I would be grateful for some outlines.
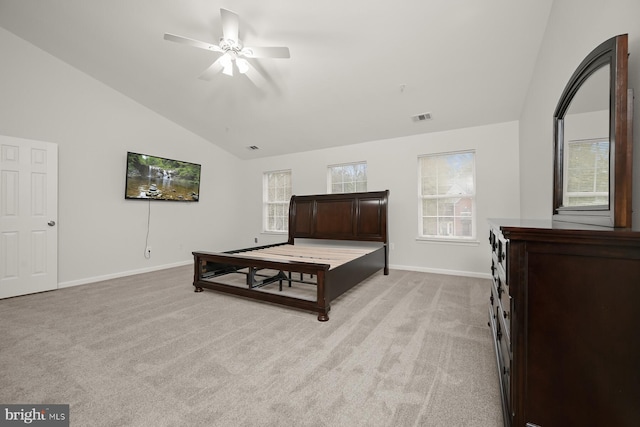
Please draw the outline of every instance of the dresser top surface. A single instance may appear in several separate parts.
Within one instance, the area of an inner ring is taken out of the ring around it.
[[[602,227],[560,222],[549,220],[507,218],[505,219],[490,219],[488,220],[491,227],[500,229],[505,236],[510,239],[527,240],[563,240],[570,239],[606,241],[610,243],[613,241],[624,244],[640,245],[640,232],[627,229],[617,229]]]

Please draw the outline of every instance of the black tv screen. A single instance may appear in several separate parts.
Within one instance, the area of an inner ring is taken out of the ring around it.
[[[128,152],[127,159],[125,199],[161,200],[194,202],[199,200],[199,193],[201,165],[197,164],[138,153]]]

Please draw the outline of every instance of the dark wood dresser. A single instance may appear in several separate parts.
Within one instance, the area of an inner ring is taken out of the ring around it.
[[[640,232],[582,229],[575,225],[567,225],[562,228],[550,221],[490,220],[490,236],[493,285],[490,297],[489,323],[493,332],[503,403],[505,426],[563,426],[640,426]]]

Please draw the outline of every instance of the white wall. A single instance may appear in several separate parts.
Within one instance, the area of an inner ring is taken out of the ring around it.
[[[77,283],[94,278],[189,261],[192,249],[218,250],[251,245],[255,236],[263,243],[285,240],[285,236],[261,235],[261,176],[267,170],[292,169],[295,194],[325,193],[327,164],[367,160],[370,190],[390,189],[390,233],[395,249],[390,253],[393,266],[467,274],[486,274],[488,262],[486,217],[509,217],[550,218],[552,190],[552,115],[561,92],[579,62],[599,43],[616,34],[630,33],[630,86],[640,90],[640,3],[636,0],[555,0],[520,121],[379,141],[311,152],[245,161],[241,161],[5,31],[0,28],[0,50],[4,55],[0,71],[0,134],[56,142],[60,148],[60,283]],[[417,241],[417,155],[469,149],[477,150],[478,207],[478,246],[467,246]],[[155,250],[149,262],[142,257],[148,203],[123,200],[125,151],[129,150],[203,163],[202,201],[197,204],[152,203],[150,244]],[[640,224],[640,132],[635,132],[634,224]],[[635,109],[634,120],[640,124],[639,108]]]
[[[241,185],[245,207],[240,214],[247,229],[239,230],[239,245],[251,245],[255,236],[260,238],[260,244],[286,241],[286,235],[261,234],[262,228],[261,216],[262,172],[286,169],[292,169],[293,193],[298,195],[325,193],[327,165],[361,161],[368,162],[368,191],[390,190],[389,207],[389,220],[390,240],[394,247],[390,254],[391,267],[458,274],[484,276],[488,274],[489,259],[487,218],[519,217],[518,140],[518,122],[499,124],[377,141],[309,152],[246,161],[241,164],[243,171]],[[476,150],[477,210],[477,231],[478,243],[471,245],[417,241],[418,229],[418,184],[417,159],[419,155],[464,150]]]
[[[561,93],[572,74],[585,56],[599,44],[616,35],[624,33],[629,33],[629,86],[635,89],[637,95],[640,90],[640,0],[610,0],[606,2],[598,0],[555,0],[553,6],[520,121],[520,154],[521,210],[522,217],[550,219],[552,214],[553,132],[553,114]],[[634,117],[635,126],[634,143],[633,228],[640,226],[640,138],[640,111],[636,102]]]
[[[191,262],[191,250],[223,250],[251,245],[255,236],[263,243],[286,240],[286,236],[261,235],[261,204],[262,172],[270,170],[293,169],[294,194],[326,193],[326,165],[367,160],[370,190],[390,189],[390,234],[395,249],[391,252],[391,263],[396,267],[485,276],[487,271],[489,252],[486,247],[486,217],[519,216],[518,177],[518,126],[516,122],[372,142],[345,147],[242,162],[200,138],[0,28],[0,49],[3,53],[3,65],[0,70],[0,134],[53,142],[59,144],[59,283],[65,286]],[[478,244],[465,246],[417,241],[417,155],[468,149],[475,149],[477,157],[478,205]],[[124,200],[126,151],[140,152],[202,164],[201,201],[196,203],[147,202]],[[143,257],[149,206],[151,213],[149,245],[153,248],[150,261]]]
[[[0,72],[0,134],[57,143],[59,147],[59,286],[70,285],[173,265],[192,262],[191,251],[200,249],[223,250],[233,244],[234,213],[238,197],[229,183],[234,181],[237,159],[213,145],[0,28],[0,51],[3,57]],[[199,203],[155,202],[124,200],[126,151],[134,151],[202,164],[201,198]],[[151,260],[143,257],[149,206],[151,210],[149,245],[153,247]]]

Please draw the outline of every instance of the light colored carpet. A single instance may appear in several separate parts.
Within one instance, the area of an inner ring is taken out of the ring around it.
[[[487,320],[488,280],[392,270],[389,276],[376,274],[332,303],[329,322],[318,322],[315,314],[208,291],[193,293],[191,267],[187,266],[28,296],[0,300],[0,403],[69,403],[71,426],[498,426],[502,423],[496,366]]]

